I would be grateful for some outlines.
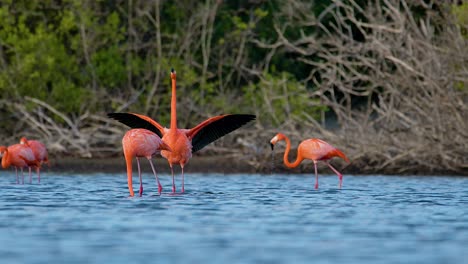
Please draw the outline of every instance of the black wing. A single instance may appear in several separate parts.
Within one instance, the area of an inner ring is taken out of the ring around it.
[[[155,133],[160,137],[164,136],[162,134],[163,130],[162,126],[155,121],[150,118],[146,116],[141,115],[132,113],[108,113],[107,115],[108,117],[116,120],[132,128],[141,128],[149,130]]]
[[[202,128],[193,136],[192,141],[192,152],[195,152],[202,149],[202,148],[227,134],[239,128],[249,122],[256,119],[256,115],[238,114],[233,114],[231,115],[227,115],[217,120],[210,123]]]

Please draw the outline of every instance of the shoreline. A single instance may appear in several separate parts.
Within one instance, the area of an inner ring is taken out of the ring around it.
[[[44,168],[47,170],[56,172],[79,173],[96,173],[100,172],[105,173],[126,173],[126,166],[124,156],[120,157],[98,158],[78,158],[70,157],[56,158],[52,160],[50,169],[49,170],[45,164]],[[248,164],[243,164],[238,161],[234,161],[230,158],[209,156],[203,157],[194,155],[184,169],[185,173],[199,173],[203,172],[210,173],[258,173],[253,167]],[[154,165],[157,173],[170,173],[170,167],[165,159],[159,157],[152,159]],[[146,158],[140,158],[141,171],[146,173],[152,171]],[[180,173],[180,166],[174,165],[174,173]],[[133,161],[133,169],[136,173],[137,164],[135,158]]]
[[[225,174],[248,173],[258,173],[271,174],[280,173],[303,174],[314,174],[313,166],[307,163],[294,169],[289,169],[284,166],[281,161],[276,161],[274,168],[268,168],[258,169],[244,161],[232,157],[220,156],[193,156],[189,163],[184,168],[185,173],[218,173]],[[95,158],[59,157],[51,157],[51,165],[49,169],[45,164],[42,169],[46,172],[83,173],[126,173],[126,164],[123,156],[121,157]],[[420,176],[455,176],[466,177],[468,175],[449,172],[420,171],[401,174],[395,173],[383,173],[379,172],[369,173],[362,173],[356,166],[343,166],[345,167],[338,166],[336,168],[344,174],[360,175],[364,176],[369,175]],[[166,160],[160,157],[152,159],[154,165],[157,173],[170,173],[170,168]],[[143,172],[147,173],[152,172],[146,158],[140,158],[140,164]],[[323,173],[328,174],[334,173],[324,166],[319,166],[319,174]],[[180,166],[174,166],[174,173],[180,173]],[[136,173],[136,161],[134,158],[133,165],[133,169]]]

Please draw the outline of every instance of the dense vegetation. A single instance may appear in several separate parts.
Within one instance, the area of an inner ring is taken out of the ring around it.
[[[256,124],[217,142],[206,150],[212,153],[243,154],[251,165],[261,170],[270,163],[266,143],[279,129],[290,135],[294,144],[306,137],[321,137],[344,150],[353,161],[351,167],[360,172],[446,172],[467,173],[468,129],[467,125],[468,73],[468,4],[433,1],[390,0],[264,1],[231,1],[209,0],[204,1],[124,0],[46,0],[40,1],[14,0],[0,0],[0,138],[5,145],[16,142],[20,134],[44,140],[52,153],[87,157],[115,155],[120,149],[120,138],[125,127],[107,119],[105,112],[129,111],[147,114],[163,124],[169,124],[170,103],[169,68],[174,67],[178,74],[179,127],[190,127],[210,116],[223,113],[255,113],[258,117]]]

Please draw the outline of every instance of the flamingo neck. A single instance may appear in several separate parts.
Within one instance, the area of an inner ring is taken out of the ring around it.
[[[286,145],[286,149],[283,158],[284,164],[289,168],[294,168],[298,166],[302,161],[303,159],[298,151],[296,159],[293,163],[289,162],[288,158],[291,146],[290,139],[285,136]]]
[[[3,155],[1,164],[4,169],[8,168],[11,164],[9,152],[6,150]]]
[[[172,88],[171,107],[171,121],[170,128],[173,129],[177,129],[177,123],[176,98],[176,81],[175,79],[171,79],[172,81]]]
[[[130,194],[130,196],[134,197],[134,193],[132,183],[132,157],[129,155],[125,155],[126,164],[127,170],[127,177],[128,187]]]

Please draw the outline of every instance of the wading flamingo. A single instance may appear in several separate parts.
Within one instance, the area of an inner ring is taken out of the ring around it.
[[[134,113],[109,113],[108,116],[132,128],[145,128],[157,134],[172,150],[172,152],[162,150],[161,155],[168,160],[169,165],[171,169],[172,179],[172,193],[176,192],[173,167],[174,164],[179,164],[181,168],[182,178],[182,187],[181,192],[185,192],[184,185],[184,167],[192,156],[192,153],[200,150],[207,145],[225,135],[237,129],[250,121],[255,120],[255,115],[241,114],[228,114],[212,117],[204,121],[191,129],[177,129],[176,99],[176,73],[173,68],[171,71],[172,94],[171,103],[171,117],[170,128],[165,128],[149,117]]]
[[[332,166],[329,162],[330,159],[334,157],[339,157],[349,163],[349,159],[345,155],[345,154],[331,145],[324,141],[316,138],[307,139],[301,142],[298,147],[296,160],[293,163],[289,162],[288,157],[290,151],[291,145],[289,138],[282,134],[283,133],[279,133],[272,138],[270,142],[272,150],[274,149],[274,145],[278,142],[282,140],[286,140],[286,148],[283,159],[285,165],[289,168],[294,168],[298,166],[304,159],[308,159],[314,161],[315,174],[316,178],[315,189],[318,189],[318,182],[317,161],[323,161],[338,175],[339,179],[339,188],[341,188],[342,184],[343,175]]]
[[[45,162],[50,168],[50,165],[48,157],[48,153],[46,148],[45,145],[40,142],[36,140],[29,140],[25,137],[20,138],[20,144],[21,144],[25,145],[31,148],[36,159],[41,165]],[[36,166],[36,170],[38,177],[38,183],[40,183],[40,167]],[[29,167],[30,180],[30,184],[32,182],[31,175],[31,167]]]
[[[11,166],[15,167],[16,174],[17,184],[19,184],[18,173],[17,169],[20,168],[22,176],[22,182],[24,185],[24,179],[23,168],[35,166],[39,167],[40,163],[36,159],[34,155],[32,150],[27,146],[20,144],[15,144],[8,147],[0,146],[0,156],[2,159],[2,167],[5,169]]]
[[[127,175],[128,185],[130,196],[134,196],[134,193],[132,185],[132,161],[134,157],[136,158],[140,183],[139,195],[142,196],[143,191],[142,178],[141,174],[139,158],[142,157],[146,157],[150,164],[156,179],[158,186],[158,193],[161,194],[162,188],[157,175],[151,159],[154,155],[158,154],[163,150],[167,151],[171,151],[170,147],[165,144],[158,135],[146,129],[130,129],[124,136],[122,140],[123,150],[127,168]]]

